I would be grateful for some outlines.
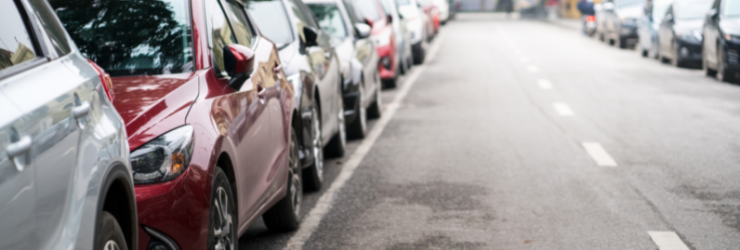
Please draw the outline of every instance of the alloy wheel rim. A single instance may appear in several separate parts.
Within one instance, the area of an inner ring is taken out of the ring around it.
[[[342,148],[346,147],[346,131],[343,112],[344,110],[343,102],[340,99],[340,108],[338,114],[338,118],[340,142]]]
[[[323,159],[324,159],[322,147],[323,147],[321,140],[321,126],[320,121],[318,118],[318,112],[314,106],[312,109],[313,114],[314,136],[312,144],[313,148],[314,163],[319,180],[323,180]]]
[[[300,212],[300,208],[302,196],[302,185],[300,176],[298,171],[301,171],[298,160],[298,149],[296,143],[295,135],[293,135],[293,138],[290,143],[290,156],[289,160],[290,168],[290,192],[294,215],[295,214],[297,218]]]
[[[103,250],[120,250],[120,248],[117,243],[113,240],[111,239],[106,242],[103,248]]]
[[[234,242],[232,236],[233,218],[229,211],[229,203],[228,196],[225,189],[222,187],[218,187],[216,191],[216,198],[214,206],[215,206],[217,219],[214,224],[213,232],[216,244],[215,246],[215,250],[234,250]]]
[[[363,87],[366,85],[362,84],[359,89],[359,98],[358,102],[359,120],[361,127],[362,132],[363,136],[366,132],[367,124],[366,110],[366,107],[364,107],[364,101],[363,103],[364,98],[364,94]]]

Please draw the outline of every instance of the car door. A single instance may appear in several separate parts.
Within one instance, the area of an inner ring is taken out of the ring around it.
[[[32,61],[41,59],[37,65],[7,79],[2,85],[2,90],[7,96],[24,115],[25,127],[19,131],[31,143],[28,152],[28,167],[33,168],[35,183],[36,202],[33,206],[25,208],[34,212],[36,225],[45,225],[34,230],[34,237],[42,240],[34,242],[42,249],[52,246],[62,232],[67,204],[71,192],[81,130],[86,126],[91,108],[90,104],[93,94],[92,82],[83,79],[68,68],[70,60],[60,56],[69,52],[69,47],[51,42],[55,37],[41,31],[45,29],[40,22],[26,22],[34,31],[24,37],[18,36],[3,41],[13,40],[20,45],[13,49],[10,61],[28,59]],[[25,39],[38,41],[34,46],[22,46]],[[24,14],[37,20],[33,13],[29,11]],[[14,27],[23,27],[22,23]]]
[[[344,7],[349,18],[349,21],[354,39],[354,57],[363,65],[363,77],[364,84],[362,85],[364,96],[363,100],[371,100],[377,88],[379,88],[377,66],[378,68],[377,58],[374,58],[375,52],[374,44],[369,37],[363,38],[359,38],[354,28],[354,24],[359,23],[363,23],[357,16],[353,5],[346,0],[342,0],[343,7]]]
[[[223,72],[224,66],[223,48],[232,44],[239,44],[254,48],[252,40],[249,36],[254,33],[237,23],[232,7],[235,2],[223,0],[206,0],[206,16],[208,25],[212,59],[214,63],[214,72],[217,77],[216,81],[223,86],[225,93],[219,96],[215,97],[213,111],[216,120],[223,120],[228,127],[222,128],[232,144],[236,148],[237,154],[231,157],[235,160],[234,164],[240,221],[249,219],[263,199],[269,186],[269,178],[264,178],[269,174],[274,155],[273,135],[271,125],[272,119],[266,105],[269,94],[264,82],[254,82],[255,78],[267,78],[271,77],[258,74],[270,74],[266,72],[260,72],[255,59],[255,70],[251,77],[238,90],[228,85],[228,76]]]
[[[673,4],[668,9],[660,24],[658,34],[659,38],[658,39],[658,49],[661,56],[665,55],[670,54],[669,48],[673,38],[672,37],[673,10]]]

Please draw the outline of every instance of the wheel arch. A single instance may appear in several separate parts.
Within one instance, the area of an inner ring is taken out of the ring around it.
[[[103,211],[111,213],[116,219],[124,234],[124,237],[131,248],[138,248],[138,220],[133,182],[130,173],[124,164],[119,162],[112,165],[105,174],[104,181],[101,188],[99,203],[96,212],[95,235],[98,236],[100,229],[98,223],[102,217]]]

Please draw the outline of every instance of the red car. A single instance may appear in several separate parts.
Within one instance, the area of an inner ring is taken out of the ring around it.
[[[400,74],[399,69],[399,57],[397,54],[395,38],[392,25],[393,20],[391,16],[383,12],[381,3],[376,0],[353,0],[354,9],[360,13],[355,13],[359,17],[363,17],[365,21],[371,28],[371,38],[375,41],[377,53],[379,57],[379,63],[378,67],[380,72],[380,76],[383,82],[383,87],[395,88],[397,79]]]
[[[283,72],[275,44],[261,36],[240,2],[223,0],[155,0],[143,1],[121,0],[50,0],[65,26],[84,54],[110,73],[116,95],[114,105],[125,121],[130,148],[139,224],[139,250],[214,249],[237,249],[238,238],[261,214],[269,229],[289,230],[298,228],[302,189],[301,168],[298,163],[297,133],[299,120],[293,102],[293,89]]]

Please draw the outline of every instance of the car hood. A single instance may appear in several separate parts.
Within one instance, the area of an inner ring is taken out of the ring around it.
[[[134,149],[165,132],[184,124],[188,109],[198,95],[198,79],[195,73],[184,73],[162,76],[125,76],[112,78],[113,88],[116,95],[113,101],[114,106],[124,120],[131,150]],[[168,128],[164,126],[173,126]]]
[[[636,19],[643,15],[644,12],[641,4],[637,4],[639,5],[635,5],[626,7],[619,8],[617,11],[619,17],[622,18],[632,18]]]
[[[674,25],[674,29],[677,30],[699,30],[702,28],[704,21],[703,19],[691,19],[689,20],[676,20]]]
[[[725,18],[720,21],[719,25],[723,32],[738,35],[740,35],[740,18]]]

